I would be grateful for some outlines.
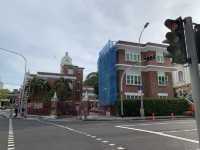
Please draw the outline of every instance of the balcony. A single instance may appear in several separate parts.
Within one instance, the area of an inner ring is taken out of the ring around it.
[[[139,63],[129,64],[131,63],[116,64],[116,69],[119,70],[130,70],[135,69],[146,72],[149,71],[161,71],[168,72],[177,71],[177,68],[172,66],[170,61],[168,62],[162,63],[162,64],[157,62],[154,60],[151,61]]]
[[[154,59],[154,60],[145,61],[143,58],[142,62],[142,66],[151,65],[165,66],[169,67],[172,66],[170,58],[164,58],[164,63],[160,63]]]

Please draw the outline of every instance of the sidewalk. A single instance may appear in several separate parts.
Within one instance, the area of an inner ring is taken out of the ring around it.
[[[70,121],[81,120],[76,117],[77,116],[71,117],[66,117],[58,118],[54,116],[47,116],[33,115],[27,115],[26,119],[29,120],[37,120],[41,119],[51,121]]]
[[[156,116],[153,118],[152,116],[142,117],[144,118],[138,117],[123,117],[107,116],[88,116],[86,120],[91,121],[107,121],[122,120],[153,120],[168,119],[177,119],[190,118],[194,118],[190,116],[172,116],[174,117],[170,116]]]
[[[34,119],[36,120],[41,119],[51,121],[68,121],[66,122],[73,121],[79,121],[77,120],[82,121],[80,120],[85,121],[118,121],[122,120],[126,121],[137,120],[154,120],[169,119],[173,120],[174,119],[181,119],[185,118],[185,119],[193,118],[195,117],[187,116],[172,116],[174,117],[170,116],[156,116],[153,118],[152,116],[144,117],[145,118],[137,117],[122,117],[112,116],[108,116],[92,115],[86,117],[88,118],[84,119],[80,119],[80,117],[75,116],[71,116],[59,118],[57,118],[53,116],[45,116],[33,115],[29,115],[25,118],[27,119],[34,120]]]

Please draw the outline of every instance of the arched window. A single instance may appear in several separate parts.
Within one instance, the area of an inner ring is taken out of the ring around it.
[[[183,72],[181,71],[178,72],[178,77],[179,81],[183,81]]]

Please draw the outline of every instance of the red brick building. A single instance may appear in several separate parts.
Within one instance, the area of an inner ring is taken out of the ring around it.
[[[170,97],[174,97],[173,89],[172,84],[172,72],[177,69],[171,65],[171,58],[165,57],[166,51],[166,46],[161,44],[151,43],[142,44],[124,41],[110,42],[103,49],[100,53],[100,56],[98,61],[99,77],[99,100],[102,105],[112,105],[121,95],[127,99],[138,99],[141,95],[141,90],[144,97],[157,97],[163,98]]]
[[[59,79],[62,78],[63,78],[70,81],[70,87],[72,90],[72,94],[70,98],[67,100],[77,101],[75,102],[80,102],[82,97],[82,88],[83,74],[83,70],[84,68],[73,65],[72,66],[72,61],[70,57],[69,58],[67,51],[65,55],[62,59],[61,62],[61,72],[59,73],[41,72],[36,73],[38,74],[31,74],[30,73],[29,78],[31,78],[34,76],[35,76],[42,79],[47,80],[50,86],[53,87],[55,82]]]
[[[82,99],[82,92],[83,70],[84,68],[73,65],[72,64],[72,59],[69,57],[67,51],[65,55],[63,58],[62,58],[60,67],[60,73],[41,72],[39,72],[36,74],[28,74],[27,77],[28,80],[33,79],[31,78],[35,77],[46,80],[50,86],[50,87],[54,87],[55,82],[59,80],[60,78],[64,78],[64,79],[69,81],[69,86],[71,90],[71,96],[66,99],[67,102],[73,102],[73,104],[79,105]],[[28,100],[29,103],[33,103],[35,99],[31,99],[30,96]],[[39,105],[42,107],[42,104]]]

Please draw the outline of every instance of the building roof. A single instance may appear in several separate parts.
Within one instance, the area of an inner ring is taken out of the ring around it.
[[[68,66],[68,68],[73,68],[84,69],[84,67],[81,67],[73,65],[64,65],[61,67],[66,66]]]
[[[151,46],[163,47],[166,48],[167,46],[167,45],[155,43],[148,42],[144,44],[141,44],[133,42],[119,40],[119,41],[116,42],[116,44],[120,44],[129,45],[136,46],[140,46],[144,47],[148,45]]]
[[[55,78],[59,79],[57,78],[71,79],[76,79],[76,77],[72,75],[66,75],[61,73],[57,73],[43,72],[39,72],[36,74],[29,74],[31,78],[35,76],[43,78],[54,78],[57,79]]]
[[[65,75],[61,73],[57,73],[45,72],[37,72],[38,75],[52,75],[59,76],[63,76]]]

